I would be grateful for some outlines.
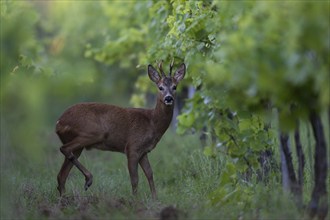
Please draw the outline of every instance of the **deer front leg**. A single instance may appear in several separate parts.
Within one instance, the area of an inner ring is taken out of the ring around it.
[[[143,155],[139,162],[140,165],[143,170],[145,175],[147,178],[149,184],[153,199],[157,199],[157,196],[155,187],[153,177],[153,172],[147,156],[147,154]]]
[[[132,153],[130,155],[129,153],[127,157],[128,161],[128,169],[129,171],[132,188],[133,195],[135,196],[137,195],[138,179],[138,164],[139,158],[138,154]]]

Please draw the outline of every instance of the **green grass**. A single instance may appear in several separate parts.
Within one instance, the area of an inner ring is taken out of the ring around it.
[[[272,178],[267,185],[254,182],[241,190],[243,200],[233,198],[230,202],[212,204],[210,199],[213,192],[219,188],[220,175],[224,166],[224,161],[204,156],[197,136],[179,136],[168,131],[162,140],[149,156],[153,169],[158,198],[157,202],[152,200],[148,184],[141,169],[139,167],[139,192],[136,198],[132,196],[126,158],[123,154],[93,150],[83,152],[80,160],[94,175],[93,185],[86,191],[84,191],[84,177],[76,168],[72,169],[66,184],[66,195],[61,199],[56,189],[57,184],[56,177],[64,158],[59,151],[59,142],[52,141],[40,163],[29,159],[29,155],[22,156],[9,147],[2,146],[2,150],[6,155],[2,155],[1,168],[1,219],[158,219],[163,215],[178,215],[180,219],[299,219],[305,215],[295,206],[291,196],[283,192],[278,178]],[[165,211],[165,207],[172,207]],[[311,193],[307,193],[308,198]]]

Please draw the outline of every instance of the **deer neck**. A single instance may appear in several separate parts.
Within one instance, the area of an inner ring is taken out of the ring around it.
[[[156,106],[153,110],[152,118],[154,125],[156,129],[159,133],[161,135],[163,135],[169,126],[171,122],[173,114],[173,111],[174,105],[168,106],[163,103],[159,97],[157,100]]]

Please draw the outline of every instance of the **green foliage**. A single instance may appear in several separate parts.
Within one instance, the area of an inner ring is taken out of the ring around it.
[[[193,98],[188,101],[184,111],[178,118],[179,124],[177,130],[180,135],[188,131],[194,132],[203,131],[212,142],[204,148],[204,154],[212,157],[229,156],[230,160],[235,162],[235,169],[230,170],[232,175],[243,174],[249,170],[256,172],[260,167],[258,160],[261,153],[266,150],[273,151],[276,146],[276,127],[271,128],[269,123],[274,119],[273,107],[279,109],[279,124],[282,129],[291,129],[295,128],[297,120],[304,119],[313,111],[321,112],[329,108],[329,67],[327,63],[329,47],[329,33],[325,31],[329,26],[328,16],[329,10],[326,3],[300,3],[299,6],[291,2],[261,2],[231,3],[219,1],[212,2],[174,1],[171,7],[167,7],[169,15],[166,20],[169,28],[165,39],[155,39],[157,47],[165,50],[155,50],[151,51],[152,56],[162,57],[169,55],[183,57],[188,67],[188,75],[194,86],[198,89]],[[309,13],[305,14],[306,8],[310,8]],[[161,55],[153,51],[162,51]],[[318,33],[313,36],[309,33]],[[226,185],[222,184],[220,188]]]
[[[270,3],[258,2],[251,7],[247,6],[233,12],[237,17],[229,27],[235,26],[235,30],[227,27],[225,32],[221,34],[223,40],[221,48],[215,52],[216,59],[222,63],[209,71],[210,77],[216,87],[224,89],[231,95],[230,100],[236,106],[244,103],[249,109],[263,111],[265,103],[269,103],[280,109],[280,115],[287,120],[281,120],[281,126],[288,120],[293,121],[302,118],[314,110],[320,111],[329,107],[329,72],[327,61],[329,46],[329,33],[324,31],[330,25],[327,18],[328,12],[327,3],[302,3],[297,5],[291,2],[274,2]],[[294,104],[299,107],[293,110],[288,103]],[[226,77],[217,78],[219,74],[225,74]],[[309,13],[305,14],[305,9],[309,7]],[[312,37],[310,33],[315,33]]]

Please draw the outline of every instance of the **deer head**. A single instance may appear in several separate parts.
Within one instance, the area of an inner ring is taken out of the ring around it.
[[[183,62],[175,72],[173,77],[172,74],[173,64],[173,60],[170,66],[170,71],[168,76],[167,77],[162,68],[162,62],[160,62],[158,66],[161,74],[151,65],[148,65],[148,75],[151,80],[156,84],[159,90],[159,94],[158,95],[160,99],[166,106],[170,106],[173,105],[174,101],[176,88],[179,82],[184,78],[186,70],[186,66]]]

